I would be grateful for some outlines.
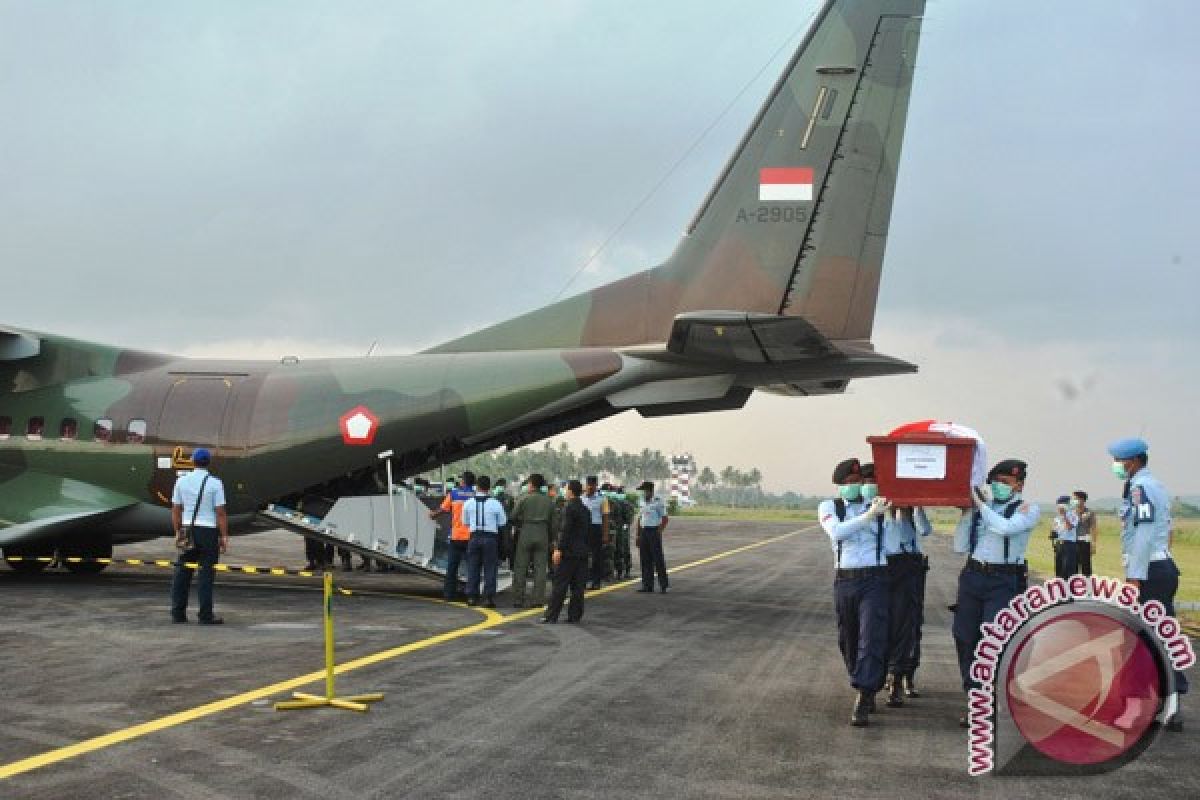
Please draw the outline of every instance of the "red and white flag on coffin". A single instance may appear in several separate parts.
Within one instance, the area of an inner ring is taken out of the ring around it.
[[[980,434],[975,430],[959,423],[938,421],[929,419],[905,424],[891,431],[890,436],[900,436],[910,433],[938,433],[948,436],[959,438],[970,438],[975,440],[976,444],[972,466],[971,480],[972,486],[982,485],[986,483],[986,476],[988,471],[986,444]]]
[[[760,169],[759,202],[786,201],[811,201],[813,197],[813,169],[809,167],[776,167]]]

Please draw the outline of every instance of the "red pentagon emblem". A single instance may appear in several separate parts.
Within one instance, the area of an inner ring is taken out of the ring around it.
[[[1147,733],[1154,720],[1161,697],[1156,660],[1149,646],[1134,630],[1117,620],[1098,613],[1072,612],[1051,619],[1030,634],[1019,646],[1005,680],[1011,717],[1023,737],[1035,748],[1056,761],[1078,765],[1098,764],[1116,758],[1133,748]]]
[[[344,443],[353,446],[366,446],[372,444],[379,426],[379,418],[366,406],[360,405],[348,411],[340,417],[339,424]]]

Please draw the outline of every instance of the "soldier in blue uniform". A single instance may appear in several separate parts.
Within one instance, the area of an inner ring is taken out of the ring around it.
[[[922,552],[918,538],[932,534],[932,527],[922,507],[897,507],[883,515],[884,535],[884,551],[887,561],[889,580],[889,638],[887,662],[887,706],[903,707],[903,696],[919,697],[915,683],[915,672],[919,665],[921,632],[928,560]],[[877,495],[874,464],[863,464],[863,499],[870,503]]]
[[[1143,606],[1150,600],[1159,600],[1169,615],[1175,616],[1174,599],[1178,586],[1180,573],[1169,550],[1171,523],[1171,498],[1165,487],[1148,469],[1148,444],[1140,438],[1130,438],[1113,442],[1107,450],[1113,459],[1113,471],[1117,478],[1124,481],[1123,499],[1118,513],[1122,523],[1122,560],[1125,567],[1125,580],[1139,588],[1139,601]],[[1168,698],[1168,730],[1178,732],[1183,730],[1182,716],[1178,709],[1179,697]],[[1189,687],[1186,675],[1176,670],[1175,679],[1177,695],[1186,694]]]
[[[1021,460],[1009,459],[997,463],[987,475],[990,485],[987,490],[977,486],[972,493],[975,509],[965,509],[955,533],[954,550],[969,557],[959,576],[956,608],[952,625],[964,691],[968,691],[976,685],[969,675],[975,648],[981,636],[981,625],[992,620],[998,612],[1027,587],[1027,565],[1025,559],[1029,538],[1040,517],[1038,505],[1024,501],[1021,495],[1027,475],[1027,464]],[[966,727],[968,719],[964,712],[959,724]],[[985,491],[990,491],[990,503],[985,498]]]
[[[838,497],[820,502],[818,509],[818,519],[831,540],[835,556],[836,574],[834,586],[835,613],[837,617],[839,647],[856,695],[850,724],[859,728],[868,724],[868,714],[875,711],[875,694],[883,686],[887,658],[889,610],[887,558],[885,553],[883,516],[890,506],[884,497],[864,500],[862,467],[857,459],[848,459],[838,464],[833,473],[833,483],[837,485]]]

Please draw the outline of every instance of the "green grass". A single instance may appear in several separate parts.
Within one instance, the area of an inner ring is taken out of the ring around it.
[[[803,522],[816,522],[816,510],[810,510],[733,508],[717,506],[697,506],[689,509],[682,509],[674,516],[692,518],[724,519],[769,522],[773,521],[786,522],[796,521]]]
[[[1177,601],[1190,602],[1200,601],[1200,519],[1184,518],[1174,520],[1174,533],[1171,546],[1172,553],[1181,573],[1179,590],[1176,596]],[[1120,525],[1112,513],[1097,514],[1098,526],[1097,552],[1093,555],[1093,574],[1121,578],[1125,577],[1121,561]],[[1053,518],[1043,510],[1042,519],[1030,538],[1027,559],[1032,569],[1044,578],[1054,576],[1054,555],[1049,535]],[[930,512],[937,532],[952,534],[960,513],[954,510],[937,509]],[[1200,626],[1200,612],[1180,611],[1177,615],[1191,626]]]

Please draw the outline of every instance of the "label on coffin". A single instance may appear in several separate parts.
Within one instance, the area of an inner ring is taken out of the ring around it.
[[[946,479],[946,447],[942,445],[908,444],[897,445],[896,478],[913,479],[940,480]]]

